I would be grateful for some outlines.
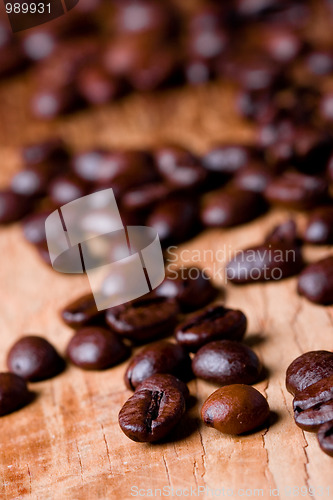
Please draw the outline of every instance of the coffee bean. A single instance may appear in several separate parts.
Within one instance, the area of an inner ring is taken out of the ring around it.
[[[233,384],[253,384],[258,380],[261,369],[261,364],[257,356],[252,349],[238,342],[226,340],[219,340],[207,344],[200,348],[193,359],[192,364],[193,373],[198,377],[221,386]]]
[[[106,45],[102,59],[102,64],[106,71],[112,78],[127,79],[140,64],[144,54],[152,49],[149,48],[149,38],[130,35],[132,36],[119,36]]]
[[[295,222],[292,218],[280,224],[275,227],[266,235],[265,242],[268,243],[272,243],[277,244],[282,243],[294,245],[299,244],[297,236],[297,227]]]
[[[144,389],[153,391],[156,390],[165,390],[173,386],[177,391],[178,390],[182,393],[186,402],[189,399],[190,395],[187,385],[183,381],[172,375],[167,373],[157,373],[144,380],[141,384],[137,386],[135,390],[136,392]]]
[[[86,195],[88,192],[88,185],[71,175],[64,175],[56,177],[49,185],[48,188],[48,194],[52,202],[57,206],[61,206]]]
[[[107,329],[95,327],[86,327],[78,330],[69,342],[67,349],[67,356],[73,364],[83,369],[90,370],[103,370],[119,363],[128,357],[130,350],[120,339],[117,335]]]
[[[319,428],[318,435],[317,434],[319,444],[321,448],[327,455],[332,456],[333,456],[333,421],[326,423]]]
[[[304,234],[304,240],[309,243],[316,244],[333,244],[333,206],[324,206],[326,207],[321,207],[313,211],[308,218],[306,228]]]
[[[137,342],[147,342],[158,338],[167,334],[171,334],[176,322],[178,313],[179,312],[177,302],[172,298],[151,296],[147,297],[143,297],[112,308],[108,309],[106,313],[106,320],[108,324],[114,331],[123,336]]]
[[[5,224],[15,222],[23,218],[24,216],[29,214],[31,210],[31,200],[26,197],[7,189],[8,190],[0,190],[0,224]]]
[[[293,406],[294,410],[301,411],[307,410],[317,405],[328,402],[333,400],[333,375],[331,375],[326,378],[323,378],[309,386],[300,392],[297,392],[293,401]]]
[[[249,432],[261,426],[267,421],[270,412],[268,404],[265,398],[257,390],[250,386],[241,384],[234,384],[220,388],[208,397],[203,406],[201,412],[201,417],[205,424],[227,434],[237,435]]]
[[[286,387],[289,392],[294,395],[300,392],[324,378],[326,378],[333,374],[333,353],[325,350],[320,350],[318,351],[311,351],[301,355],[293,361],[287,369],[286,378]]]
[[[251,191],[259,194],[263,194],[269,183],[273,180],[274,176],[273,171],[268,168],[267,165],[257,162],[259,163],[252,163],[248,166],[240,170],[233,179],[233,183],[237,189],[247,191]]]
[[[122,205],[124,209],[131,212],[140,211],[145,211],[151,209],[162,200],[166,199],[170,193],[170,188],[165,183],[159,182],[154,183],[146,184],[129,190],[124,193],[121,200]]]
[[[320,116],[323,120],[328,122],[332,122],[333,118],[333,93],[326,93],[322,98],[319,104],[319,112]]]
[[[160,202],[153,210],[147,220],[147,225],[155,229],[159,236],[160,241],[164,246],[168,246],[169,244],[183,241],[193,236],[198,231],[199,227],[197,216],[197,207],[194,199],[189,197],[188,196],[171,198]]]
[[[328,187],[325,179],[320,177],[312,176],[308,176],[300,173],[292,172],[288,172],[273,180],[266,188],[265,195],[268,201],[272,203],[277,204],[291,208],[300,210],[312,208],[319,204],[324,203],[327,197],[327,191]]]
[[[304,296],[312,302],[324,305],[328,305],[333,303],[333,257],[329,256],[307,266],[300,275],[298,282],[298,293]]]
[[[101,322],[102,318],[105,314],[105,311],[100,311],[97,309],[95,300],[93,295],[91,293],[80,297],[67,305],[66,307],[62,309],[61,314],[62,319],[66,324],[72,328],[77,329],[81,328],[81,327],[93,324],[97,324]]]
[[[320,403],[317,405],[304,411],[300,411],[296,408],[294,412],[294,416],[296,424],[301,428],[306,431],[314,432],[318,430],[320,426],[328,422],[333,421],[333,400],[325,403]]]
[[[222,189],[208,193],[203,198],[201,212],[201,219],[203,224],[207,227],[230,227],[245,223],[257,217],[264,211],[265,205],[261,197],[254,192],[236,189],[230,187],[226,189]]]
[[[203,165],[208,171],[221,174],[224,176],[228,176],[233,175],[242,168],[246,166],[255,153],[254,149],[249,146],[226,144],[225,145],[217,146],[207,152],[202,158]]]
[[[268,25],[268,27],[264,26],[262,31],[259,35],[263,50],[267,51],[270,57],[279,63],[285,64],[294,60],[302,48],[302,41],[291,29],[286,29],[283,25],[277,26]]]
[[[50,180],[51,176],[47,168],[44,169],[40,167],[31,166],[21,171],[14,176],[11,181],[11,188],[14,192],[23,196],[36,197],[43,195],[45,195],[49,180]]]
[[[30,107],[31,112],[34,117],[43,120],[51,120],[62,114],[68,113],[76,108],[78,104],[77,96],[73,88],[64,86],[62,87],[53,85],[55,86],[39,87],[32,97]]]
[[[187,38],[186,48],[186,52],[191,57],[206,60],[211,60],[220,56],[225,50],[227,45],[228,39],[226,32],[221,26],[212,30],[212,27],[206,28],[202,26],[191,32]]]
[[[153,50],[151,49],[141,54],[141,57],[134,69],[129,73],[128,78],[129,84],[138,91],[142,92],[155,90],[168,81],[176,72],[178,63],[176,53],[172,48],[166,47],[162,47],[157,50]]]
[[[31,398],[25,380],[19,376],[12,373],[0,373],[0,416],[8,414],[24,406],[28,403]]]
[[[47,218],[52,212],[52,211],[47,211],[37,212],[32,214],[27,217],[25,217],[22,224],[23,228],[23,233],[26,240],[34,244],[39,244],[46,243],[46,239],[45,222]]]
[[[190,351],[195,352],[202,346],[214,340],[241,340],[244,336],[247,326],[247,319],[243,312],[236,310],[226,308],[221,305],[214,305],[208,307],[201,311],[192,315],[184,322],[177,327],[175,333],[176,341]]]
[[[205,306],[215,298],[218,292],[214,287],[205,272],[195,267],[189,268],[182,268],[179,270],[170,271],[166,276],[165,280],[155,290],[155,294],[159,296],[171,297],[176,299],[182,311],[186,312],[198,309]]]
[[[137,442],[155,442],[160,440],[170,433],[179,422],[185,411],[185,401],[182,393],[171,384],[170,387],[163,387],[163,389],[143,389],[135,392],[133,396],[126,402],[120,411],[118,417],[120,427],[127,437]]]
[[[62,163],[68,161],[68,152],[66,147],[64,143],[59,139],[49,139],[41,142],[28,145],[22,148],[21,155],[22,153],[22,159],[26,166],[43,166],[44,169],[46,164],[52,167],[55,163],[58,167]]]
[[[279,66],[270,58],[264,56],[247,53],[246,55],[234,60],[228,71],[228,76],[243,88],[250,91],[256,91],[270,90],[277,81],[279,74]]]
[[[228,280],[236,284],[243,284],[255,282],[263,282],[273,280],[277,281],[297,274],[303,266],[302,254],[300,249],[297,245],[283,242],[279,243],[269,242],[269,243],[248,248],[237,254],[234,258],[230,260],[226,267],[226,275]]]
[[[125,383],[128,388],[133,390],[147,378],[157,373],[167,373],[175,376],[181,379],[187,379],[191,374],[191,361],[189,356],[185,350],[181,345],[172,343],[165,341],[161,341],[152,344],[144,348],[135,355],[131,360],[128,366],[124,377]]]
[[[196,85],[205,84],[214,77],[214,67],[212,62],[208,60],[202,60],[198,58],[187,58],[184,64],[184,68],[183,69],[186,82],[191,85]]]
[[[103,68],[96,65],[88,66],[82,68],[77,77],[76,86],[81,97],[86,100],[89,104],[96,105],[102,105],[111,102],[116,97],[120,90],[120,82],[116,79],[107,74]]]
[[[44,338],[37,336],[25,336],[16,342],[9,351],[7,358],[7,365],[9,370],[27,380],[32,381],[38,381],[47,379],[53,377],[63,371],[65,365],[64,361],[59,355],[52,345]]]
[[[319,191],[322,190],[322,196],[326,195],[325,181],[316,176],[322,172],[323,172],[332,153],[332,144],[330,136],[326,133],[310,127],[298,127],[295,131],[293,146],[294,144],[295,165],[302,172],[315,175],[311,184],[310,178],[299,179],[299,181],[310,192],[314,195],[316,190],[318,189],[317,202],[322,204],[324,200],[321,200]],[[310,109],[310,114],[313,114],[313,110]]]
[[[322,50],[320,51],[316,50],[311,52],[306,58],[305,63],[307,68],[312,74],[317,75],[327,75],[331,73],[333,69],[333,55],[330,51],[326,51]]]

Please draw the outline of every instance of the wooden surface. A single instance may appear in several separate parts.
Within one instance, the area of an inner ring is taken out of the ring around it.
[[[130,395],[122,380],[125,364],[103,372],[85,372],[71,366],[61,375],[51,380],[30,385],[36,395],[34,402],[17,413],[1,418],[0,461],[0,499],[130,499],[132,485],[144,489],[170,487],[183,489],[184,493],[199,492],[201,498],[214,498],[212,490],[220,490],[220,497],[241,498],[243,488],[247,496],[270,498],[270,489],[279,489],[279,498],[298,498],[297,491],[288,495],[289,487],[315,488],[315,498],[328,498],[327,491],[321,497],[319,488],[331,487],[329,496],[333,496],[333,460],[319,450],[315,435],[302,432],[293,422],[290,397],[284,386],[285,369],[295,357],[311,349],[333,349],[332,309],[314,306],[297,296],[295,277],[284,282],[242,287],[226,286],[216,277],[216,284],[226,289],[226,304],[243,309],[249,319],[247,341],[256,351],[267,369],[268,376],[256,386],[268,399],[272,412],[270,427],[245,437],[228,437],[199,423],[199,413],[202,402],[216,387],[202,381],[191,381],[189,388],[196,401],[177,430],[173,441],[152,445],[133,443],[120,431],[117,421],[118,410]],[[1,175],[3,183],[20,164],[16,149],[19,144],[57,133],[69,140],[75,150],[81,150],[91,146],[148,146],[161,141],[175,141],[201,152],[216,141],[252,141],[253,131],[234,116],[232,109],[232,91],[218,84],[195,90],[174,90],[154,96],[134,96],[107,109],[85,112],[57,123],[44,125],[31,121],[24,107],[25,82],[20,81],[0,89],[0,114]],[[90,289],[84,277],[67,277],[51,271],[40,261],[33,248],[24,241],[19,225],[0,229],[0,276],[1,290],[0,313],[0,369],[4,370],[6,353],[11,344],[23,334],[32,333],[44,335],[63,353],[72,332],[59,321],[58,310],[69,301]],[[182,247],[192,250],[239,248],[258,242],[275,221],[282,220],[289,214],[275,212],[248,225],[229,231],[216,230],[205,233]],[[316,249],[306,248],[308,259],[327,253],[328,248]],[[214,273],[214,261],[200,263]]]

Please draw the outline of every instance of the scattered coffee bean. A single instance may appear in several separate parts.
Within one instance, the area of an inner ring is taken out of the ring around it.
[[[8,414],[24,406],[29,402],[30,398],[30,394],[27,387],[25,380],[21,377],[15,374],[11,373],[0,373],[0,416]]]
[[[166,297],[145,296],[140,298],[112,308],[108,309],[106,313],[106,320],[109,326],[117,333],[134,341],[141,342],[147,342],[158,338],[167,334],[171,334],[176,322],[179,309],[175,299]]]
[[[46,243],[46,239],[45,222],[47,218],[53,211],[43,211],[41,212],[36,212],[24,218],[22,225],[23,227],[23,233],[27,241],[28,241],[34,244],[39,244]]]
[[[140,385],[136,387],[135,391],[139,391],[143,389],[150,390],[163,390],[171,387],[172,386],[183,394],[185,401],[189,399],[190,394],[187,385],[183,381],[172,375],[167,373],[157,373],[149,377],[143,381]]]
[[[27,166],[43,166],[44,169],[47,164],[50,168],[55,165],[59,166],[60,165],[68,160],[68,152],[66,147],[64,143],[59,139],[49,139],[38,143],[31,144],[23,147],[21,153],[23,162]]]
[[[261,369],[261,364],[257,356],[254,351],[245,345],[238,342],[226,340],[219,340],[207,344],[200,348],[193,359],[192,364],[193,373],[198,377],[221,386],[233,384],[252,384],[258,381]]]
[[[225,145],[217,146],[213,149],[207,152],[202,158],[203,165],[208,171],[218,173],[228,177],[235,174],[248,164],[255,153],[252,147],[245,146],[241,146],[236,144],[234,145]]]
[[[175,376],[181,379],[188,379],[191,374],[191,360],[185,349],[180,345],[164,341],[160,341],[146,347],[133,357],[129,364],[124,377],[126,386],[133,390],[147,378],[157,373],[167,373]]]
[[[333,206],[326,206],[317,209],[312,212],[309,217],[307,223],[304,235],[304,240],[309,243],[316,244],[333,244]]]
[[[61,206],[66,204],[74,200],[84,196],[88,193],[88,186],[73,176],[69,175],[64,175],[55,178],[48,186],[48,194],[52,202],[57,206]]]
[[[326,378],[323,378],[315,383],[305,388],[303,391],[296,393],[293,403],[294,410],[301,411],[307,410],[319,404],[325,403],[333,400],[333,375],[331,375]]]
[[[143,389],[136,391],[132,397],[126,402],[120,411],[118,417],[120,427],[127,437],[137,442],[155,442],[160,440],[170,433],[179,422],[185,411],[185,400],[182,393],[171,383],[170,387],[165,386],[161,389]]]
[[[29,381],[38,381],[50,378],[58,374],[64,370],[65,365],[64,361],[59,355],[53,346],[44,338],[37,336],[25,336],[16,342],[9,351],[7,358],[7,364],[9,371],[16,374]]]
[[[83,369],[90,370],[103,370],[119,363],[128,357],[130,350],[117,335],[110,331],[103,328],[95,327],[86,327],[77,331],[70,341],[67,348],[67,356],[73,364]]]
[[[96,324],[100,323],[102,318],[105,314],[105,311],[98,311],[95,300],[93,295],[91,293],[80,297],[66,306],[61,312],[61,316],[63,320],[66,324],[72,328],[77,329],[87,325]]]
[[[268,419],[270,413],[268,404],[265,398],[257,390],[250,386],[241,384],[234,384],[220,388],[208,397],[203,406],[201,412],[201,417],[205,424],[227,434],[237,435],[249,432],[263,425]]]
[[[328,305],[333,303],[333,256],[329,256],[307,266],[302,272],[299,277],[298,284],[298,293],[306,297],[308,300],[317,304]]]
[[[319,428],[318,435],[317,434],[319,444],[322,450],[323,451],[328,455],[333,457],[333,421],[326,423]]]
[[[31,200],[26,197],[7,189],[8,190],[0,190],[0,224],[6,224],[18,221],[30,213],[31,209]]]
[[[308,387],[323,379],[333,375],[333,352],[322,350],[317,351],[311,351],[301,355],[292,362],[288,368],[286,374],[286,387],[289,392],[294,395],[304,390]]]
[[[245,334],[247,326],[247,319],[243,312],[227,308],[221,305],[214,305],[208,307],[201,311],[192,315],[185,321],[176,328],[175,335],[177,342],[190,351],[195,352],[202,346],[214,340],[241,340]]]
[[[301,412],[297,407],[294,412],[294,416],[296,424],[301,428],[306,431],[314,432],[318,430],[320,426],[328,422],[333,421],[333,400],[325,403],[321,403]]]
[[[266,165],[259,163],[251,163],[250,165],[240,170],[236,175],[233,181],[234,185],[240,190],[247,191],[251,191],[259,194],[263,194],[269,183],[273,180],[274,176],[273,170],[268,169]]]

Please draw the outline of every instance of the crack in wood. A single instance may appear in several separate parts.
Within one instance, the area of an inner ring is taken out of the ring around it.
[[[101,422],[100,425],[102,432],[103,438],[105,445],[106,450],[109,464],[110,470],[110,474],[112,474],[112,470],[111,459],[110,455],[109,448],[106,437],[104,430],[103,424]]]
[[[29,495],[33,494],[32,493],[32,477],[31,472],[29,466],[29,464],[25,464],[27,465],[27,470],[29,478]]]
[[[305,433],[302,429],[303,438],[305,442],[305,445],[303,446],[303,450],[305,457],[304,469],[305,471],[305,484],[308,492],[311,487],[310,476],[308,470],[309,462],[310,464],[308,453],[307,454],[308,443],[305,436]],[[315,496],[313,496],[311,497],[315,500]]]
[[[74,440],[77,452],[78,459],[80,468],[80,470],[81,481],[84,485],[83,470],[83,469],[81,457],[77,441],[78,440]]]
[[[166,472],[168,483],[169,486],[171,486],[169,470],[167,464],[164,453],[162,456],[162,457],[164,464],[164,465]]]

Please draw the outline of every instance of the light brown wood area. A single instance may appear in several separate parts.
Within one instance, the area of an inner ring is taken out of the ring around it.
[[[168,443],[149,445],[131,442],[119,429],[116,417],[121,406],[130,395],[122,380],[126,364],[103,372],[85,372],[71,366],[55,379],[31,385],[37,398],[25,409],[0,419],[0,499],[129,499],[141,488],[141,494],[149,494],[148,489],[174,488],[174,497],[182,493],[195,498],[310,498],[305,489],[311,488],[316,499],[333,497],[333,460],[320,452],[315,435],[303,432],[292,421],[291,398],[284,387],[285,368],[297,356],[311,349],[333,349],[332,308],[317,307],[296,296],[296,278],[279,283],[226,288],[220,278],[214,277],[216,284],[226,289],[226,304],[243,309],[249,318],[247,341],[260,356],[268,372],[267,378],[256,386],[268,399],[272,412],[269,428],[244,437],[228,437],[199,423],[199,410],[206,397],[216,388],[202,381],[191,381],[190,392],[197,400]],[[4,184],[13,170],[20,168],[15,146],[56,133],[67,139],[76,151],[93,146],[121,146],[144,147],[164,141],[176,141],[200,152],[216,141],[252,141],[254,132],[233,115],[232,90],[216,83],[205,89],[168,91],[154,96],[135,96],[102,110],[92,110],[47,126],[31,121],[24,108],[24,82],[14,82],[10,88],[1,88],[1,174]],[[63,353],[72,332],[60,322],[57,311],[70,300],[89,290],[85,277],[67,277],[49,270],[23,238],[19,225],[0,229],[0,369],[5,369],[6,352],[15,339],[26,333],[44,334]],[[250,224],[230,231],[209,231],[182,247],[191,251],[210,249],[214,252],[230,246],[237,249],[260,241],[272,224],[290,215],[277,211]],[[202,258],[200,265],[209,268],[212,275],[224,264]],[[326,254],[330,249],[305,249],[309,259]],[[171,497],[172,489],[163,490]]]

